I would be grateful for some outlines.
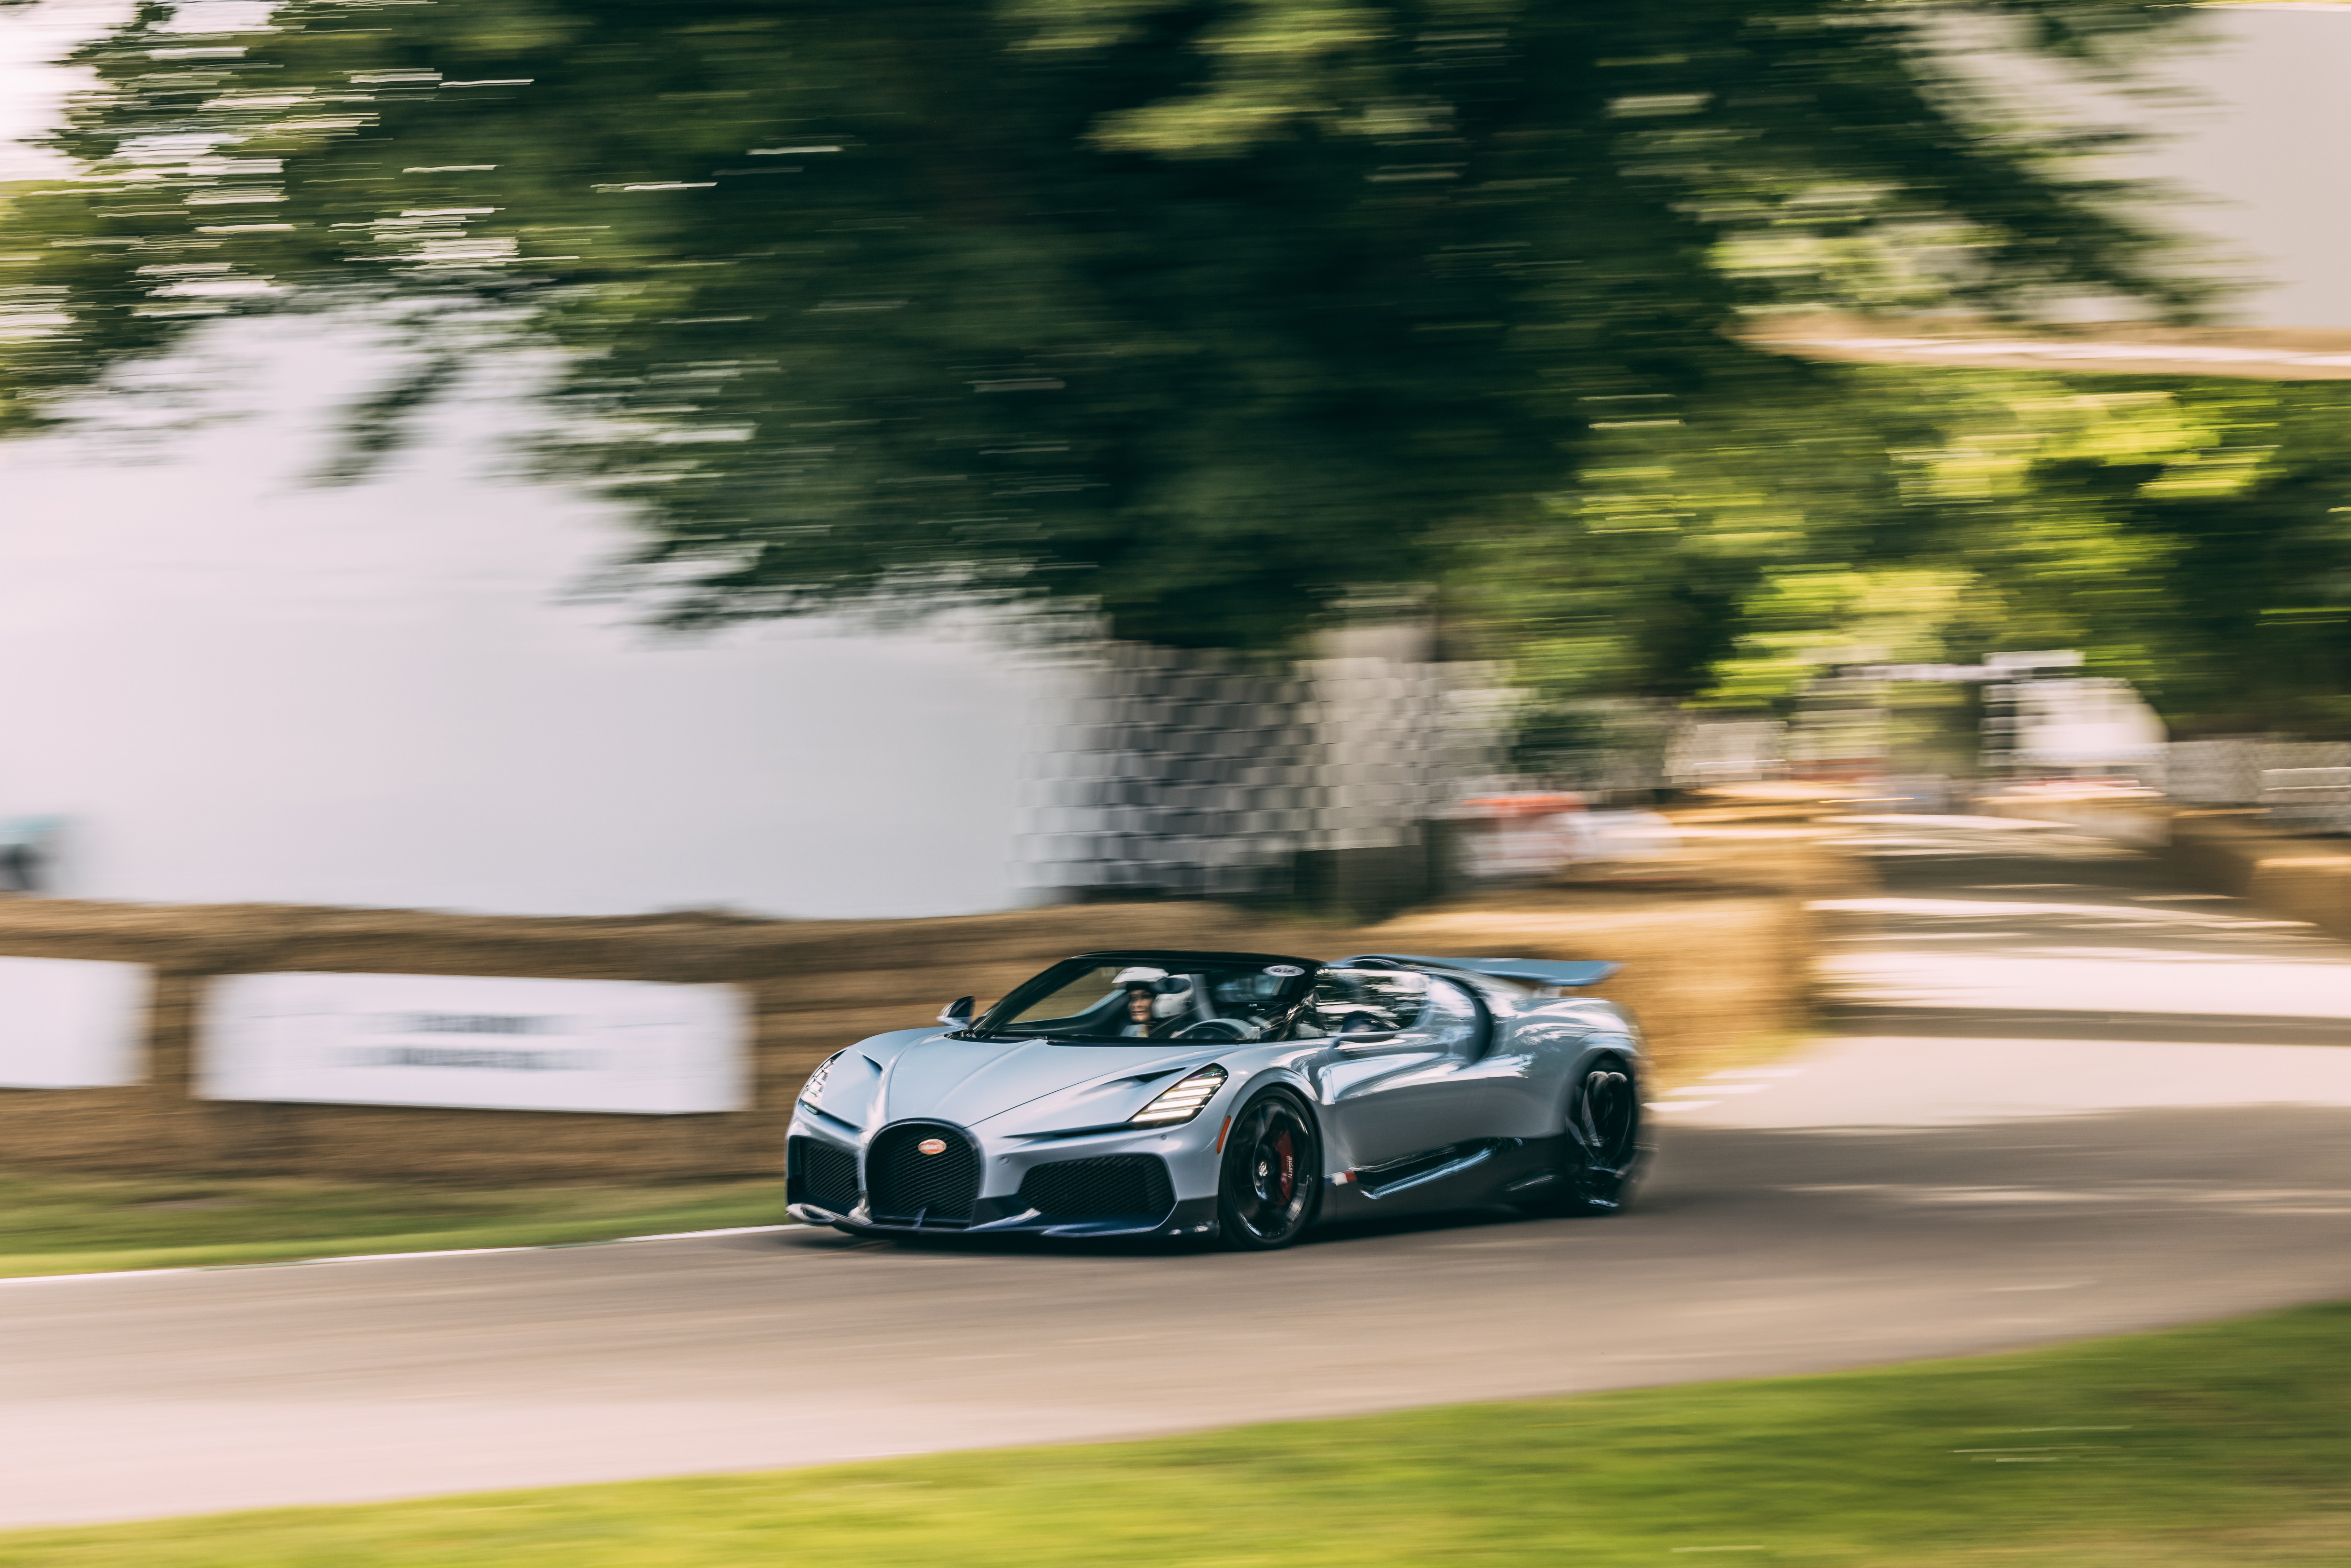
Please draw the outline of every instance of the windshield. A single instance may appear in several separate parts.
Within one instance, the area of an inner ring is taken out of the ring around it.
[[[1257,955],[1138,952],[1134,954],[1092,955],[1056,965],[1015,990],[973,1026],[972,1032],[994,1036],[1060,1038],[1093,1041],[1140,1040],[1249,1040],[1269,1038],[1287,1019],[1306,992],[1311,965]]]

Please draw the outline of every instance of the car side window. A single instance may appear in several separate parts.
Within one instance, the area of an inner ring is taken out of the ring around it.
[[[1408,1033],[1451,1051],[1475,1049],[1483,1022],[1483,1013],[1467,991],[1449,980],[1410,970],[1330,970],[1322,971],[1290,1035],[1295,1039],[1344,1038],[1350,1035]]]
[[[1293,1034],[1298,1038],[1320,1038],[1367,1033],[1390,1033],[1416,1027],[1429,1008],[1429,978],[1415,971],[1326,969],[1321,972]]]
[[[1426,1008],[1426,977],[1410,971],[1330,969],[1321,971],[1292,1032],[1295,1038],[1322,1038],[1368,1033],[1389,1033],[1413,1026]]]

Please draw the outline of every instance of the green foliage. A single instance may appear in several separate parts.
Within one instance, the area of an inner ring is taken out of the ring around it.
[[[2351,1451],[2351,1310],[2338,1306],[1997,1358],[1933,1363],[1834,1376],[1684,1387],[1254,1427],[1117,1445],[940,1456],[780,1473],[665,1480],[331,1509],[296,1510],[0,1536],[0,1568],[298,1568],[429,1563],[439,1568],[730,1568],[773,1562],[796,1568],[1131,1563],[1359,1568],[1364,1564],[1623,1568],[1700,1558],[1794,1568],[2193,1568],[2338,1564],[2351,1550],[2344,1463]]]
[[[2132,680],[2183,734],[2273,729],[2351,735],[2351,387],[2331,382],[2050,377],[1995,371],[1858,367],[1818,373],[1808,386],[1602,432],[1575,489],[1548,498],[1542,515],[1469,541],[1455,603],[1491,652],[1515,653],[1521,677],[1555,713],[1626,694],[1746,711],[1786,710],[1805,683],[1837,663],[1972,662],[1999,648],[2081,647],[2093,673]]]
[[[1348,592],[1447,579],[1465,534],[1529,528],[1628,416],[1722,408],[1803,379],[1727,337],[1742,311],[1784,304],[2020,306],[2081,291],[2185,303],[2154,242],[2068,170],[2083,142],[2008,126],[1941,63],[1934,45],[1957,0],[1698,0],[1662,6],[1570,0],[664,0],[286,1],[269,30],[224,37],[168,31],[161,3],[80,53],[101,78],[57,141],[90,174],[14,195],[0,224],[0,419],[31,424],[113,366],[240,310],[365,310],[413,341],[419,370],[354,413],[341,472],[356,475],[397,442],[404,415],[476,357],[555,345],[545,464],[631,504],[646,526],[642,574],[680,620],[789,612],[884,598],[1049,599],[1100,607],[1119,635],[1277,649]],[[1743,583],[1748,548],[1732,542],[1685,582],[1645,586],[1676,637],[1612,659],[1686,670],[1720,652],[1720,604]],[[2057,53],[2104,59],[2174,10],[2128,0],[2009,0],[1997,6]],[[1644,555],[1545,536],[1552,570],[1612,580]]]

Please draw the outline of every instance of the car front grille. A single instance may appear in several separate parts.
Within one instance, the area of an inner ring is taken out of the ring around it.
[[[936,1123],[908,1122],[889,1126],[875,1137],[866,1155],[867,1193],[872,1216],[878,1222],[958,1228],[970,1224],[980,1185],[981,1165],[977,1151],[960,1131]],[[933,1137],[946,1144],[945,1152],[925,1155],[918,1146]]]
[[[800,1136],[787,1140],[787,1202],[810,1203],[837,1214],[846,1215],[855,1208],[860,1196],[855,1152],[814,1138]]]
[[[1024,1179],[1019,1195],[1022,1206],[1052,1218],[1147,1217],[1155,1220],[1165,1217],[1174,1205],[1173,1187],[1165,1161],[1156,1155],[1125,1155],[1051,1163],[1032,1167]]]

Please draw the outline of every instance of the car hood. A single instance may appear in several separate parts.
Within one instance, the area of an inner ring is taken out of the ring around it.
[[[970,1126],[1052,1096],[1050,1119],[1052,1129],[1122,1122],[1148,1101],[1155,1082],[1178,1071],[1212,1061],[1230,1042],[1086,1046],[1035,1040],[961,1040],[934,1033],[904,1045],[883,1068],[869,1125],[922,1117]]]

